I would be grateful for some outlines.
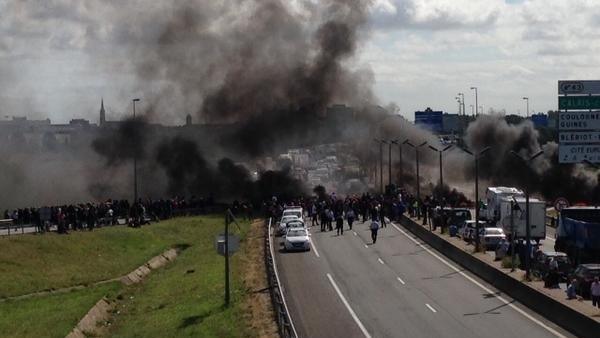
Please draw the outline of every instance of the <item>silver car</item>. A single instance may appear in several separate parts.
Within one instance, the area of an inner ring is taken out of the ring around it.
[[[290,228],[287,232],[285,238],[284,247],[286,251],[310,251],[310,239],[309,234],[307,230],[303,228]]]

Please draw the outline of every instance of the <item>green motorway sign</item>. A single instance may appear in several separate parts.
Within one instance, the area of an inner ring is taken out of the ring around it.
[[[559,110],[581,110],[596,109],[600,109],[600,96],[559,96]]]

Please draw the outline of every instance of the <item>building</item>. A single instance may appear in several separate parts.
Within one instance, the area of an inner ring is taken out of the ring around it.
[[[434,111],[429,107],[424,111],[416,111],[414,119],[416,125],[422,128],[430,131],[437,134],[440,134],[444,132],[443,119],[443,111]]]

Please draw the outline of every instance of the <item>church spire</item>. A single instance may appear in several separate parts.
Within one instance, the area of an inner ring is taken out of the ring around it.
[[[105,112],[103,101],[103,97],[101,100],[100,118],[99,125],[102,126],[104,125],[106,121]]]

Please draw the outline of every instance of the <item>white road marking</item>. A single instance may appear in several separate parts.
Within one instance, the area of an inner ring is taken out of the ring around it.
[[[357,236],[357,234],[354,230],[353,232],[354,236]]]
[[[460,270],[420,243],[406,232],[397,226],[396,224],[392,223],[394,227],[408,238],[423,249],[446,265],[453,270],[461,275],[465,278],[485,291],[489,294],[494,295],[498,300],[512,308],[519,313],[548,331],[558,337],[563,338],[567,337],[558,332],[532,316],[508,301],[504,298],[496,294],[491,290],[480,283]]]
[[[399,277],[397,277],[397,279],[401,284],[405,285],[406,283]]]
[[[434,313],[438,312],[430,305],[426,303],[425,305]]]
[[[368,248],[368,245],[366,244],[363,246],[366,248]]]
[[[318,259],[320,256],[314,242],[314,239],[310,241],[311,246],[312,248],[312,250]]]
[[[330,273],[327,273],[327,277],[337,293],[339,297],[342,301],[346,307],[352,317],[366,338],[371,338],[371,336],[366,329],[346,299],[341,292],[335,281]]]
[[[380,262],[383,266],[385,264],[383,260],[380,258],[378,258],[379,264]]]

